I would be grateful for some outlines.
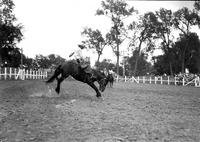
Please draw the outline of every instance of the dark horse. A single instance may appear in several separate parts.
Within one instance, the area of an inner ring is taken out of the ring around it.
[[[101,97],[101,93],[98,91],[100,90],[101,91],[103,92],[105,90],[106,84],[106,76],[99,71],[92,69],[91,70],[91,74],[86,73],[82,67],[75,61],[69,61],[63,64],[58,66],[54,72],[53,76],[45,82],[48,83],[50,83],[57,79],[57,86],[55,90],[58,94],[60,91],[60,86],[61,82],[65,79],[70,75],[75,79],[84,83],[86,83],[96,91],[96,95],[97,97]],[[99,84],[99,89],[95,86],[94,82],[97,81]],[[57,77],[60,75],[61,73],[61,77]]]
[[[107,83],[111,84],[110,85],[110,87],[113,87],[114,78],[112,74],[108,74],[107,77]]]

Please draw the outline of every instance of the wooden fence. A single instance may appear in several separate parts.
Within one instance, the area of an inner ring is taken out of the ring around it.
[[[185,86],[192,85],[190,86],[200,87],[200,80],[199,76],[198,76],[193,79],[189,81],[184,78],[180,80],[179,81],[178,77],[162,76],[146,76],[130,77],[120,77],[118,76],[115,78],[116,82],[130,82],[141,83],[158,84],[175,85],[180,85]]]
[[[32,69],[28,70],[23,69],[11,68],[0,68],[0,80],[16,80],[21,79],[19,80],[32,79],[43,79],[47,78],[47,73],[46,71],[34,70],[30,70]]]
[[[124,76],[126,77],[120,77],[118,76],[115,78],[116,82],[129,82],[142,83],[157,84],[176,85],[180,85],[184,86],[191,85],[196,87],[200,87],[200,77],[198,76],[193,79],[189,81],[184,78],[180,80],[178,77],[162,76],[146,76],[130,77]],[[21,79],[19,80],[32,79],[46,79],[48,76],[47,71],[35,70],[29,70],[13,68],[0,68],[0,80],[16,80]]]

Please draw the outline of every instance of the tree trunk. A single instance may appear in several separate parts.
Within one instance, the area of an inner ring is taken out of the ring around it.
[[[169,65],[170,67],[170,75],[173,75],[172,63],[170,61]]]
[[[1,54],[0,57],[0,68],[2,64],[3,64]]]
[[[138,52],[136,59],[135,65],[134,68],[134,73],[133,71],[135,77],[137,71],[138,61],[140,56],[140,52],[142,43],[142,40],[140,40],[140,42]]]
[[[117,42],[117,73],[119,76],[119,44]]]
[[[182,58],[181,68],[181,72],[184,73],[185,73],[185,63],[184,59],[185,61],[184,57],[185,59],[184,55]]]
[[[100,55],[98,53],[97,63],[99,63],[100,57]]]
[[[134,72],[133,73],[135,77],[136,75],[137,69],[139,57],[139,53],[136,58],[136,60],[134,68]]]
[[[185,73],[185,55],[186,49],[188,45],[189,44],[186,44],[183,51],[181,63],[181,72],[184,73]]]

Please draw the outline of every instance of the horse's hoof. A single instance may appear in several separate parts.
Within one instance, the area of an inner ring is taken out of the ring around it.
[[[102,97],[101,94],[97,94],[96,96],[97,98],[101,98]]]
[[[55,90],[58,95],[60,91],[57,89],[55,89]]]
[[[102,96],[96,98],[99,99],[96,101],[101,101],[99,102],[104,101],[104,97]]]

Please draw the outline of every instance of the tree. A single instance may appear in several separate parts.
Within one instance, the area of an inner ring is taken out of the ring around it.
[[[152,65],[148,62],[147,61],[147,55],[143,52],[141,52],[139,57],[136,55],[138,55],[138,51],[136,50],[134,51],[133,51],[132,55],[129,59],[128,57],[128,62],[130,65],[130,69],[129,69],[131,73],[129,74],[132,75],[137,76],[141,75],[145,75],[150,72],[151,66]],[[136,73],[135,71],[135,64],[139,64],[137,71]]]
[[[194,6],[196,14],[198,15],[197,20],[198,25],[200,28],[200,1],[195,1]]]
[[[188,68],[191,73],[199,73],[200,71],[200,41],[196,33],[190,33],[187,37],[184,35],[183,35],[176,41],[171,49],[171,63],[174,73],[176,73],[176,74],[182,71],[182,64],[180,64],[182,61],[183,55],[184,57],[185,67]],[[169,61],[168,55],[166,53],[162,55],[157,57],[154,57],[154,67],[156,71],[155,73],[160,75],[166,73],[166,74],[170,74],[169,65],[168,63]],[[185,52],[183,49],[183,48],[187,50]],[[191,45],[186,48],[187,45]]]
[[[49,61],[50,67],[56,67],[61,64],[65,62],[66,60],[60,56],[59,55],[51,54],[47,56],[47,58]]]
[[[137,24],[134,20],[129,26],[130,31],[131,30],[135,30],[136,32],[132,39],[129,46],[136,46],[134,53],[135,59],[136,59],[135,61],[133,73],[135,75],[137,75],[138,62],[142,52],[141,48],[143,43],[146,43],[146,51],[149,51],[153,49],[154,45],[153,39],[157,38],[156,37],[155,35],[156,31],[157,18],[154,13],[150,12],[147,13],[143,15],[145,16],[141,16],[138,23]]]
[[[198,24],[199,18],[198,14],[196,12],[192,11],[185,7],[175,12],[174,13],[173,25],[174,25],[176,29],[180,30],[182,35],[181,36],[183,35],[185,38],[189,38],[190,32],[191,27]],[[186,42],[186,44],[182,49],[181,47],[182,52],[181,61],[181,72],[184,73],[185,71],[185,57],[187,49],[188,48],[190,47],[189,42]]]
[[[199,68],[200,62],[200,41],[198,35],[195,33],[190,33],[187,35],[182,35],[179,40],[175,43],[174,48],[174,49],[176,52],[178,58],[174,59],[177,60],[182,61],[184,60],[185,67],[188,68],[191,73],[196,73],[200,72],[200,66]],[[181,72],[182,70],[182,65],[181,67]]]
[[[36,63],[35,64],[37,68],[54,68],[61,64],[65,62],[65,59],[58,55],[52,54],[51,54],[47,56],[40,55],[36,55],[35,60]]]
[[[97,62],[95,63],[99,70],[104,70],[106,68],[108,70],[115,70],[115,65],[112,63],[111,62],[109,59],[105,59],[101,62]]]
[[[35,59],[37,67],[35,68],[49,68],[51,66],[50,62],[47,57],[44,56],[40,54],[38,55],[36,55]]]
[[[25,67],[25,68],[29,69],[33,69],[34,68],[34,64],[35,60],[33,58],[25,57],[23,60],[23,64]]]
[[[121,0],[105,0],[107,1],[102,1],[101,5],[102,7],[102,9],[98,9],[96,12],[96,15],[104,15],[110,18],[112,22],[113,25],[111,29],[109,34],[107,34],[107,39],[109,39],[109,45],[112,47],[114,52],[117,57],[117,74],[119,74],[119,55],[120,57],[119,51],[119,47],[121,43],[122,43],[124,39],[123,40],[123,35],[124,25],[123,20],[133,14],[135,11],[133,7],[129,8],[128,9],[128,4]]]
[[[11,52],[15,50],[13,49],[16,48],[16,43],[22,40],[23,35],[22,34],[21,29],[22,31],[22,26],[19,24],[15,25],[16,19],[15,15],[13,13],[14,4],[12,0],[2,0],[0,3],[0,64],[1,64],[8,60],[7,59],[11,58]],[[9,59],[8,61],[10,61]]]
[[[85,28],[83,32],[81,34],[85,36],[87,38],[83,41],[82,42],[83,46],[90,49],[94,49],[96,52],[98,56],[97,61],[98,63],[100,59],[100,57],[102,54],[103,50],[107,43],[105,37],[104,39],[101,33],[98,29],[94,30],[93,30],[90,28]]]
[[[194,4],[194,6],[195,10],[200,11],[200,1],[196,0]]]
[[[167,9],[162,8],[158,11],[156,11],[156,15],[158,18],[158,23],[160,24],[156,24],[156,31],[157,37],[158,37],[162,40],[161,42],[161,46],[160,46],[165,55],[166,55],[165,58],[168,62],[166,63],[169,63],[170,74],[173,75],[172,62],[173,62],[172,59],[173,54],[172,51],[173,41],[173,36],[171,35],[172,31],[173,21],[173,14],[171,10],[167,10]]]
[[[176,56],[172,56],[172,59],[170,59],[171,61],[171,67],[170,69],[169,59],[169,56],[166,54],[161,55],[154,57],[153,58],[154,63],[153,67],[154,69],[153,73],[156,75],[162,75],[164,74],[171,75],[171,70],[169,70],[172,68],[173,70],[173,75],[179,73],[181,69],[180,63],[178,62],[180,62],[178,53],[177,52]],[[173,49],[174,51],[174,48]]]

